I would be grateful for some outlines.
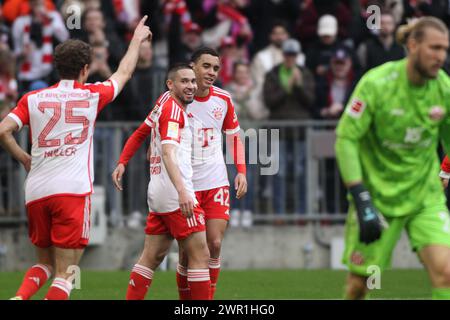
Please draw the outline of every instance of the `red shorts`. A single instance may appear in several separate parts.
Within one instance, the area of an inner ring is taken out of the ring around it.
[[[230,196],[229,190],[229,186],[224,186],[217,188],[208,190],[200,191],[195,192],[196,197],[199,202],[200,207],[205,211],[205,220],[214,219],[218,219],[229,220]]]
[[[194,214],[191,218],[186,218],[179,209],[173,212],[165,214],[159,214],[150,212],[148,216],[145,231],[146,235],[154,235],[169,234],[177,240],[183,240],[193,233],[205,231],[204,211],[198,206],[194,208]]]
[[[29,236],[32,243],[36,246],[42,248],[46,248],[53,246],[61,248],[82,249],[87,245],[89,240],[90,216],[91,205],[90,196],[59,196],[52,197],[26,205],[29,225]]]

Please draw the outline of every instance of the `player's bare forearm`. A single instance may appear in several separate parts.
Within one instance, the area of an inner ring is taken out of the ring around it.
[[[176,155],[176,150],[177,146],[170,144],[162,144],[162,158],[170,179],[178,193],[182,193],[186,191],[182,178],[181,173],[177,164]]]
[[[182,179],[181,173],[179,168],[177,164],[176,153],[175,153],[177,146],[170,144],[162,144],[162,158],[170,179],[178,193],[180,209],[184,216],[189,217],[193,215],[194,211],[194,200],[187,190]]]
[[[123,88],[126,83],[131,77],[136,67],[139,55],[139,51],[141,43],[145,41],[151,41],[152,34],[148,26],[143,25],[147,19],[146,15],[138,24],[135,30],[127,51],[125,55],[122,59],[116,72],[112,75],[110,79],[115,80],[118,86],[119,93]]]
[[[122,59],[117,70],[110,78],[119,78],[121,83],[128,81],[131,77],[135,69],[138,60],[140,44],[140,40],[134,37],[133,37],[130,43],[127,51],[125,55]]]
[[[29,171],[31,163],[31,156],[24,150],[18,145],[13,135],[13,133],[18,127],[14,121],[7,116],[0,125],[0,145],[18,161],[22,163],[27,171]]]

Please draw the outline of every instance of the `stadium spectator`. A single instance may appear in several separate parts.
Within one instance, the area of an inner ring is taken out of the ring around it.
[[[361,9],[361,14],[366,20],[370,14],[374,12],[366,10],[371,6],[374,5],[379,7],[382,11],[391,13],[394,19],[395,25],[399,25],[402,22],[404,14],[404,7],[403,0],[359,0]]]
[[[18,87],[17,82],[15,78],[15,62],[14,58],[12,54],[8,48],[0,48],[0,119],[3,119],[10,110],[15,104],[18,96]]]
[[[104,42],[109,49],[109,53],[108,64],[112,67],[117,66],[120,59],[124,52],[124,42],[112,27],[113,26],[107,27],[106,21],[103,12],[99,9],[86,7],[86,9],[82,16],[82,24],[83,28],[80,30],[73,30],[73,37],[78,38],[90,44],[100,42]]]
[[[171,47],[169,61],[169,65],[173,65],[178,62],[185,61],[189,61],[191,56],[193,52],[202,46],[202,30],[197,23],[192,23],[181,31],[181,39],[179,40],[173,39],[175,40]]]
[[[274,67],[266,76],[263,91],[265,103],[270,111],[270,119],[277,120],[306,120],[311,118],[311,111],[314,101],[314,78],[310,71],[306,68],[298,66],[296,62],[297,57],[300,52],[300,44],[295,39],[288,39],[283,44],[282,48],[284,56],[284,62]],[[287,177],[294,179],[299,186],[298,190],[300,194],[293,196],[299,199],[297,208],[292,208],[297,212],[305,212],[305,195],[306,191],[305,186],[305,151],[304,132],[301,130],[297,136],[290,130],[286,130],[280,134],[282,138],[279,142],[279,163],[279,172],[274,178],[273,196],[275,214],[286,213]],[[289,166],[293,166],[293,170],[288,170]],[[294,174],[287,174],[291,172]]]
[[[230,93],[234,103],[236,114],[242,122],[241,126],[244,130],[246,121],[253,120],[255,111],[254,105],[254,101],[252,101],[252,93],[254,86],[251,76],[248,62],[238,61],[233,65],[233,74],[232,81],[224,88]],[[248,190],[250,194],[240,201],[236,200],[236,192],[234,188],[230,188],[231,197],[230,226],[238,226],[249,227],[252,225],[253,203],[254,198],[257,194],[253,187]],[[247,168],[247,182],[249,185],[253,185],[253,166],[248,165]],[[228,166],[229,176],[236,176],[237,172],[234,166],[230,165]],[[249,163],[247,158],[246,163]]]
[[[119,22],[125,24],[128,29],[131,33],[139,22],[140,18],[140,0],[112,0],[113,7],[115,14],[115,16]]]
[[[298,41],[294,39],[289,39],[284,42],[282,47],[284,58],[283,62],[275,67],[266,74],[263,91],[264,95],[264,100],[270,111],[270,119],[309,119],[314,99],[314,78],[309,70],[296,64],[298,54],[300,54],[301,47]]]
[[[364,72],[385,62],[395,60],[399,60],[405,56],[405,49],[395,41],[395,31],[396,27],[393,15],[388,12],[384,12],[380,18],[380,29],[378,34],[362,43],[359,47],[357,53],[362,68]]]
[[[243,60],[233,38],[229,36],[227,36],[222,39],[219,49],[219,51],[221,58],[221,68],[219,72],[219,76],[218,81],[220,84],[220,86],[227,86],[232,79],[233,75],[233,67],[236,62],[240,60]]]
[[[0,7],[0,49],[8,49],[12,48],[11,38],[10,33],[11,35],[11,31],[9,27],[6,23],[4,19],[3,10],[1,6]]]
[[[235,104],[235,110],[240,120],[254,120],[254,110],[252,110],[253,107],[251,101],[252,96],[252,92],[254,88],[254,82],[251,77],[249,64],[244,61],[236,61],[233,66],[233,74],[232,79],[228,85],[225,88],[231,95]]]
[[[321,26],[320,19],[321,17],[330,15],[336,18],[336,22],[327,22],[326,27],[331,29],[335,29],[336,31],[335,37],[339,36],[339,38],[344,39],[349,36],[349,27],[351,23],[351,12],[349,7],[345,5],[343,1],[335,0],[314,0],[310,1],[306,1],[303,9],[300,14],[298,26],[296,27],[298,37],[306,49],[317,39],[317,30],[325,27],[325,26]]]
[[[275,66],[279,64],[283,61],[283,54],[281,49],[283,42],[289,38],[289,33],[286,26],[283,22],[279,21],[273,24],[269,37],[270,41],[270,44],[262,50],[256,53],[251,64],[251,71],[253,79],[255,82],[255,88],[253,92],[254,97],[260,110],[258,111],[259,116],[255,115],[255,119],[263,119],[268,117],[269,112],[264,103],[262,91],[266,74],[268,72]],[[304,64],[304,56],[301,52],[297,57],[297,62],[300,66]]]
[[[91,44],[92,50],[92,61],[90,69],[90,72],[88,80],[89,83],[101,82],[109,78],[112,74],[111,68],[109,67],[108,62],[109,53],[108,48],[105,42],[101,41],[96,41]]]
[[[444,22],[447,26],[450,25],[450,20],[449,22],[450,14],[449,9],[450,9],[448,1],[417,0],[404,0],[404,18],[403,22],[405,22],[409,19],[414,18],[418,18],[424,16],[433,16],[438,18]]]
[[[203,41],[206,46],[218,48],[222,39],[227,36],[231,36],[239,49],[243,47],[247,51],[249,43],[252,39],[253,35],[252,29],[247,18],[243,13],[248,5],[247,0],[224,0],[222,1],[209,1],[211,7],[206,10],[215,13],[216,22],[213,27],[207,29],[203,34]]]
[[[31,11],[30,0],[6,0],[3,5],[4,16],[6,21],[11,24],[18,18],[23,15],[29,15]],[[57,10],[52,0],[45,0],[44,3],[46,9],[50,11]]]
[[[158,88],[162,89],[160,84],[155,83],[155,76],[164,72],[159,66],[153,64],[153,48],[151,43],[144,43],[141,47],[137,66],[133,78],[129,81],[127,93],[125,94],[126,98],[130,103],[130,107],[127,111],[127,120],[132,120],[136,121],[145,118],[151,108],[156,100],[157,95],[154,89]]]
[[[339,118],[350,95],[354,88],[357,77],[352,67],[352,61],[350,53],[347,47],[343,46],[336,48],[331,58],[329,70],[325,76],[318,77],[316,83],[316,108],[314,108],[314,117],[320,119],[334,119]]]
[[[313,44],[307,53],[306,58],[306,66],[313,72],[315,76],[324,76],[328,70],[330,58],[332,53],[338,45],[338,40],[337,36],[338,32],[338,24],[336,18],[331,15],[324,15],[319,19],[317,33],[320,39]]]
[[[258,52],[268,45],[269,45],[269,38],[266,36],[271,33],[274,25],[278,23],[277,21],[283,21],[287,30],[291,31],[294,30],[296,22],[299,16],[301,4],[304,0],[251,0],[248,10],[249,13],[248,18],[251,24],[252,30],[258,30],[254,34],[253,40],[251,44],[252,53]]]
[[[53,39],[55,38],[61,42],[67,40],[69,36],[61,16],[58,11],[51,11],[46,8],[43,0],[30,0],[30,13],[19,17],[14,21],[12,29],[14,45],[14,53],[18,59],[19,65],[18,79],[20,80],[21,90],[23,92],[28,90],[31,83],[37,80],[43,80],[48,83],[53,80],[51,74],[53,69],[52,65],[53,55]]]

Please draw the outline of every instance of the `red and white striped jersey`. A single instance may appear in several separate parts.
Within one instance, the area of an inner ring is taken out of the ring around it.
[[[151,133],[151,148],[150,171],[151,176],[148,188],[148,201],[149,211],[156,214],[165,214],[170,213],[179,209],[179,199],[178,194],[172,182],[162,159],[162,144],[173,144],[177,146],[176,155],[177,164],[187,191],[197,203],[192,182],[191,148],[192,138],[192,134],[188,125],[187,114],[177,103],[167,91],[158,99],[157,104],[146,119],[145,123],[152,128]]]
[[[224,186],[228,186],[229,182],[223,152],[223,133],[228,134],[234,134],[239,132],[240,128],[232,99],[228,92],[212,85],[208,96],[201,98],[196,96],[193,103],[188,105],[187,110],[190,126],[193,133],[193,144],[192,163],[194,175],[193,180],[195,191],[199,191],[208,190]]]
[[[92,184],[94,176],[92,143],[95,121],[99,112],[110,102],[115,98],[118,93],[117,84],[113,81],[109,80],[102,83],[90,84],[81,84],[73,80],[62,80],[55,85],[45,89],[30,92],[22,97],[15,108],[7,115],[17,122],[20,130],[24,124],[29,126],[32,146],[31,151],[32,161],[31,168],[25,183],[25,198],[27,204],[48,197],[60,195],[87,195],[93,192]]]

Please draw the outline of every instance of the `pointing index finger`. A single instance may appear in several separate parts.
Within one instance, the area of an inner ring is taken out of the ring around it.
[[[145,15],[141,20],[139,23],[139,25],[144,25],[147,19],[148,19],[148,15]]]

